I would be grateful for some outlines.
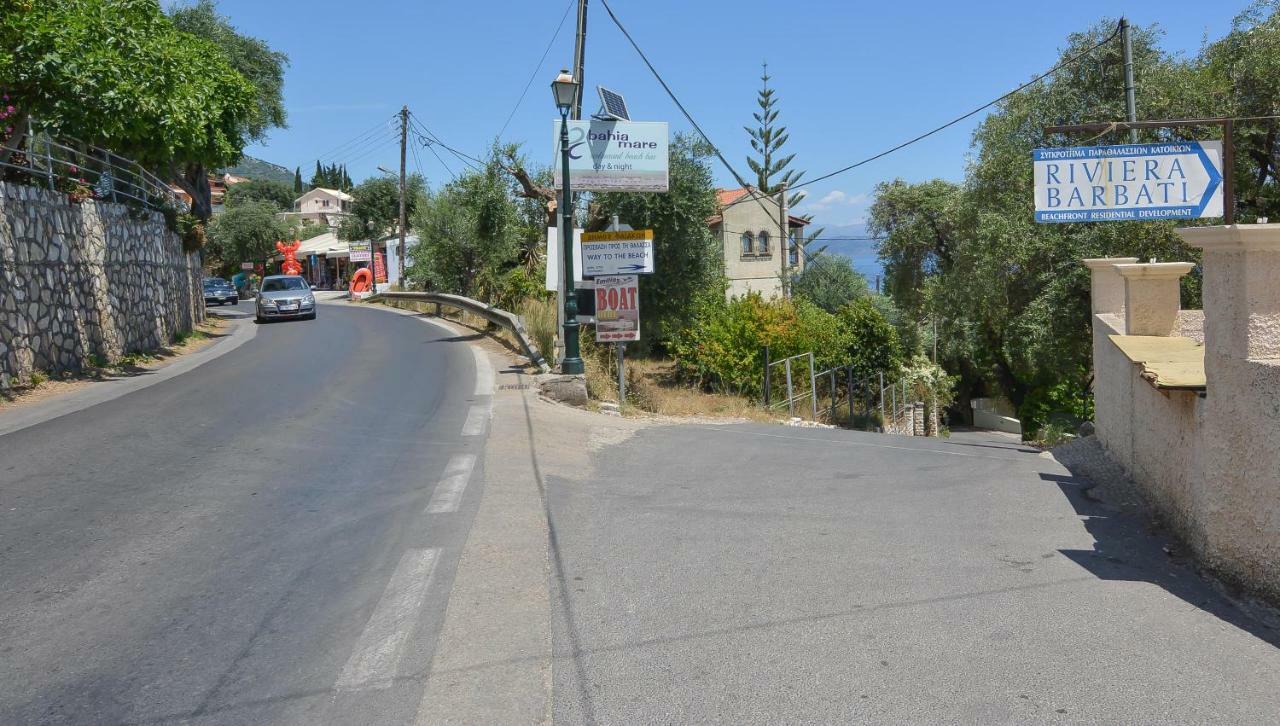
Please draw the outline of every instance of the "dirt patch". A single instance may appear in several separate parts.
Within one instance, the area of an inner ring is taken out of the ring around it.
[[[731,394],[706,392],[681,381],[676,375],[674,361],[659,359],[629,359],[625,362],[627,378],[627,402],[622,408],[623,416],[654,416],[691,422],[703,420],[716,423],[739,422],[779,422],[786,418],[781,414],[766,410],[746,397]],[[612,400],[617,401],[616,382],[616,369],[610,367],[603,378],[610,375]]]
[[[225,336],[226,322],[211,316],[206,322],[199,325],[192,333],[165,347],[151,352],[129,354],[113,365],[87,366],[83,371],[52,376],[40,373],[32,385],[0,391],[0,410],[8,410],[37,403],[88,387],[100,382],[124,379],[163,368],[179,357],[203,349]]]

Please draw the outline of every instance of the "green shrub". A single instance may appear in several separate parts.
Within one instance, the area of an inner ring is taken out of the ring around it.
[[[727,301],[718,295],[706,295],[696,303],[692,323],[676,335],[671,345],[679,375],[708,388],[755,397],[762,395],[764,360],[764,347],[768,346],[771,361],[812,352],[818,370],[853,364],[866,375],[894,364],[899,356],[895,333],[867,301],[859,301],[838,315],[831,314],[805,299],[763,299],[757,292]]]

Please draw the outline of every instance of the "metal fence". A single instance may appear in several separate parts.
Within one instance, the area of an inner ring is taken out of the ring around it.
[[[859,429],[911,435],[936,435],[937,429],[935,405],[930,421],[924,421],[924,405],[911,383],[905,379],[893,380],[880,373],[873,377],[858,377],[853,366],[836,366],[820,371],[816,369],[814,353],[810,352],[770,361],[767,349],[765,353],[764,405],[770,410],[786,408],[791,417]]]
[[[84,199],[90,198],[133,205],[155,210],[170,208],[181,211],[188,208],[188,204],[163,181],[138,163],[107,150],[75,139],[54,139],[49,134],[34,130],[29,121],[24,143],[0,146],[0,170],[4,179],[42,186]]]

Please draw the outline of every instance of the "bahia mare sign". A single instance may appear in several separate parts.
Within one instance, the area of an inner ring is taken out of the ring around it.
[[[1192,142],[1034,149],[1033,153],[1035,206],[1035,222],[1048,223],[1181,219],[1221,217],[1223,213],[1222,173],[1222,145],[1220,141]]]
[[[632,122],[592,119],[568,122],[570,175],[573,189],[591,191],[668,192],[668,128],[666,122]],[[561,164],[555,164],[555,187],[562,188]],[[559,154],[560,121],[555,121],[554,128],[557,159]]]

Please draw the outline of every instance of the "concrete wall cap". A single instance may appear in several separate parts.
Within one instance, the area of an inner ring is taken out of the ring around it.
[[[1104,269],[1117,264],[1125,264],[1138,262],[1138,258],[1134,257],[1116,257],[1114,258],[1087,258],[1080,260],[1084,265],[1091,269]]]
[[[1256,250],[1265,251],[1280,251],[1280,224],[1246,224],[1238,225],[1179,228],[1175,230],[1190,246],[1208,250],[1224,249],[1230,251]]]
[[[1118,273],[1127,279],[1144,279],[1179,278],[1187,274],[1195,267],[1195,263],[1185,262],[1169,262],[1163,263],[1118,264],[1114,265]]]

